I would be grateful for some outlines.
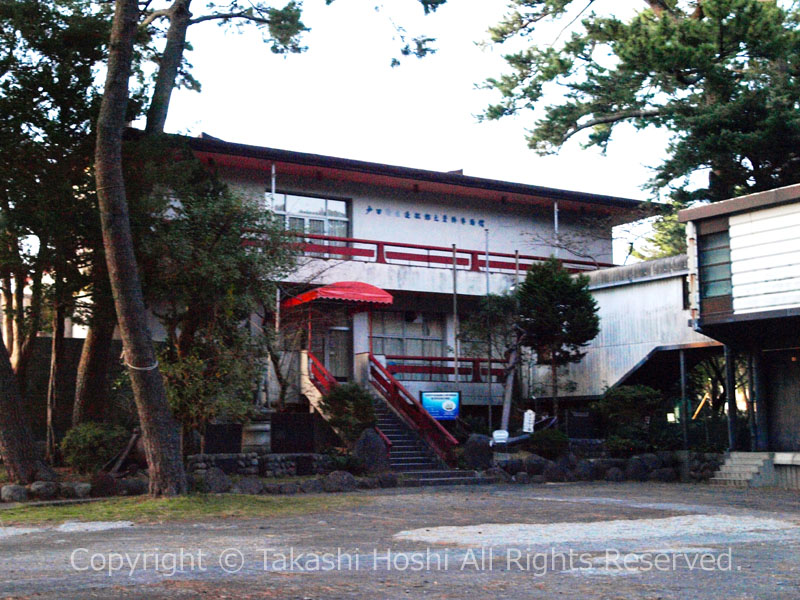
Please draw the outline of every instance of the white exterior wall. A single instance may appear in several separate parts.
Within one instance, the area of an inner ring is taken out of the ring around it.
[[[731,255],[732,289],[734,314],[738,314],[796,307],[800,306],[800,202],[731,216],[729,220]]]
[[[474,198],[386,188],[365,184],[285,176],[277,172],[276,191],[325,195],[350,201],[350,237],[375,240],[448,247],[455,243],[462,250],[485,250],[485,228],[489,229],[490,251],[548,256],[556,251],[545,242],[553,237],[554,222],[552,205],[544,207],[491,203]],[[563,238],[578,241],[584,246],[585,254],[600,262],[612,262],[612,244],[610,228],[589,231],[574,214],[562,208],[559,212],[559,235]],[[233,170],[225,170],[220,174],[231,187],[253,199],[262,200],[270,185],[269,173]],[[562,258],[579,258],[562,249],[558,255]],[[442,222],[446,214],[448,223]]]

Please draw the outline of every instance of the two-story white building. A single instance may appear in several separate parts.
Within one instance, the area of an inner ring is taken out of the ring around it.
[[[459,172],[439,172],[230,143],[206,136],[186,139],[195,154],[237,191],[267,204],[302,241],[306,260],[281,286],[280,321],[309,317],[310,329],[303,342],[310,356],[312,380],[322,369],[338,382],[360,377],[357,357],[372,356],[415,397],[422,391],[460,390],[463,407],[501,405],[502,357],[496,357],[489,370],[487,355],[456,356],[458,323],[472,311],[485,294],[506,292],[531,264],[555,254],[570,269],[582,272],[612,265],[612,227],[641,217],[640,201],[467,176]],[[305,372],[305,364],[295,365],[296,370]]]

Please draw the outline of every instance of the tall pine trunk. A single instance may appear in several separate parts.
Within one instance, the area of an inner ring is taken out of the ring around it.
[[[26,309],[24,305],[24,290],[26,283],[26,275],[23,270],[15,275],[14,309],[15,313],[13,328],[14,332],[14,341],[11,361],[20,392],[24,396],[27,389],[27,372],[33,353],[35,342],[41,327],[42,307],[44,290],[42,281],[44,269],[40,263],[34,271],[31,284],[31,299],[26,320]]]
[[[517,369],[520,361],[519,354],[519,348],[515,346],[509,354],[504,385],[504,391],[503,408],[501,420],[501,429],[507,431],[509,427],[510,415],[513,396],[513,392]]]
[[[12,353],[14,344],[14,334],[13,311],[14,299],[12,289],[12,279],[9,272],[5,272],[2,277],[2,294],[3,310],[2,333],[7,352]]]
[[[185,494],[187,488],[182,459],[178,425],[170,412],[164,387],[146,321],[146,314],[131,235],[122,166],[122,135],[125,122],[134,40],[137,30],[138,0],[117,0],[111,35],[106,83],[98,120],[95,159],[96,181],[106,259],[124,350],[140,421],[145,449],[150,469],[150,492],[152,496]]]
[[[159,59],[159,67],[150,105],[147,112],[146,129],[147,134],[158,134],[163,133],[168,113],[171,95],[175,87],[175,83],[180,67],[185,49],[187,32],[191,17],[190,9],[191,0],[177,0],[170,10],[169,19],[170,23],[166,35],[165,47]]]
[[[76,386],[72,417],[72,426],[88,421],[102,421],[106,416],[108,399],[110,395],[110,385],[109,372],[111,367],[113,334],[117,321],[113,298],[109,287],[107,271],[104,263],[105,259],[98,252],[98,258],[93,268],[92,314],[88,332],[83,344],[76,379]]]
[[[555,360],[552,360],[551,365],[551,377],[553,392],[552,396],[553,402],[554,415],[557,419],[559,415],[559,400],[558,377],[558,371],[557,373],[558,366]]]
[[[0,451],[9,479],[20,484],[25,484],[33,482],[41,465],[36,457],[32,432],[23,409],[21,396],[5,344],[0,344]]]
[[[52,329],[51,354],[46,413],[46,449],[45,460],[52,465],[56,461],[57,453],[54,424],[54,418],[59,398],[58,394],[61,382],[61,366],[63,362],[65,306],[57,297],[53,312]]]

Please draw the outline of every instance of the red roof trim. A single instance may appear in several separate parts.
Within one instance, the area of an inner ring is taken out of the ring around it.
[[[345,181],[361,181],[414,190],[475,196],[502,202],[520,202],[530,204],[549,204],[556,200],[565,208],[583,208],[614,213],[631,211],[642,206],[643,202],[631,199],[467,176],[459,173],[448,173],[305,153],[226,142],[206,135],[200,138],[184,138],[200,159],[220,165],[267,172],[274,164],[285,172],[322,177]]]

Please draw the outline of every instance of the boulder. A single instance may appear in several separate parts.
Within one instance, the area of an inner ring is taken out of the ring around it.
[[[577,466],[578,460],[576,456],[573,453],[569,453],[560,457],[555,461],[557,465],[561,467],[564,471],[568,471],[575,468]]]
[[[490,477],[501,483],[508,483],[512,481],[512,476],[503,469],[499,467],[492,467],[485,471],[486,476]]]
[[[542,484],[546,482],[545,478],[541,475],[532,475],[531,478],[531,483],[536,484]]]
[[[605,480],[611,482],[620,482],[624,481],[625,477],[624,473],[620,468],[616,467],[612,467],[607,470],[605,477]]]
[[[513,475],[518,473],[524,470],[525,466],[523,460],[519,458],[512,458],[501,462],[497,464],[508,473]]]
[[[89,497],[91,493],[92,488],[90,483],[79,482],[75,484],[74,483],[75,497],[79,499],[84,499]]]
[[[652,453],[642,454],[639,458],[643,460],[649,471],[654,471],[663,467],[664,465],[660,458],[656,454]]]
[[[357,481],[353,475],[345,471],[334,471],[327,475],[323,481],[323,487],[325,492],[347,492],[355,490],[357,487]]]
[[[550,463],[545,468],[542,475],[546,481],[553,482],[563,482],[567,481],[567,471],[561,466],[555,463]]]
[[[119,492],[119,488],[117,480],[108,473],[103,471],[99,471],[92,478],[91,483],[92,497],[107,497],[117,495]]]
[[[677,474],[674,468],[668,467],[662,467],[664,468],[657,469],[650,473],[649,478],[651,481],[668,482],[672,482],[677,480]]]
[[[528,484],[531,482],[531,478],[529,474],[525,471],[519,471],[514,477],[514,482],[520,484]]]
[[[624,469],[625,465],[628,461],[623,458],[598,458],[597,463],[602,465],[607,470],[612,467],[616,467],[619,469]]]
[[[323,484],[320,479],[305,479],[300,484],[300,490],[305,493],[320,493],[324,492]]]
[[[5,485],[0,488],[0,499],[4,502],[23,502],[28,500],[28,490],[23,486],[12,484]]]
[[[201,485],[203,490],[207,493],[224,493],[229,491],[232,486],[232,481],[224,471],[217,467],[209,468],[202,477]]]
[[[391,472],[386,472],[378,475],[378,480],[381,488],[393,488],[397,487],[398,483],[398,477],[395,473]]]
[[[637,481],[646,481],[649,474],[649,470],[644,460],[639,457],[633,457],[627,461],[625,469],[625,476],[628,480]]]
[[[280,488],[280,484],[274,483],[265,483],[262,490],[262,494],[281,494]]]
[[[677,463],[675,455],[672,451],[659,451],[655,453],[661,462],[662,467],[676,467]]]
[[[57,483],[50,481],[36,481],[29,486],[30,495],[39,500],[49,500],[54,498],[58,494],[59,486]]]
[[[378,473],[390,470],[390,463],[386,443],[372,427],[364,430],[358,439],[353,449],[353,455],[362,461],[365,466],[366,473]]]
[[[118,480],[119,494],[125,496],[133,496],[144,495],[149,492],[149,482],[147,479],[140,477],[133,477]]]
[[[58,482],[59,478],[57,473],[49,465],[45,464],[40,464],[35,475],[35,481],[54,482]]]
[[[91,486],[89,483],[75,482],[65,482],[60,484],[59,485],[59,494],[62,498],[69,499],[81,499],[89,497],[91,493]]]
[[[490,439],[488,436],[479,434],[471,434],[464,444],[462,453],[463,459],[469,469],[476,470],[485,470],[491,467],[493,460],[493,452],[490,445]]]
[[[357,479],[357,485],[358,489],[376,489],[380,486],[377,477],[362,477]]]
[[[296,494],[300,492],[300,487],[298,484],[289,482],[291,483],[286,483],[280,484],[279,489],[279,494],[290,495]]]
[[[257,495],[261,493],[263,486],[262,481],[255,477],[244,477],[234,484],[231,489],[232,493],[248,495]]]
[[[77,497],[75,487],[76,484],[73,482],[63,482],[59,484],[59,494],[62,498],[69,499],[73,499]]]
[[[595,479],[595,470],[593,464],[587,460],[583,459],[579,460],[574,470],[574,475],[577,481],[590,481]]]
[[[536,454],[530,454],[524,461],[525,469],[529,475],[541,475],[550,461]]]

